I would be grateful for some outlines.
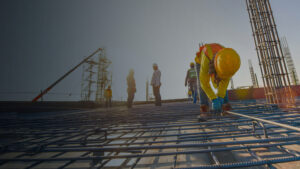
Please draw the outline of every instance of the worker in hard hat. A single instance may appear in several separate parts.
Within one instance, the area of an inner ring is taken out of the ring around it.
[[[195,68],[195,66],[194,62],[191,62],[190,65],[190,69],[188,69],[187,74],[185,80],[185,85],[186,87],[188,83],[189,88],[189,92],[190,91],[192,92],[193,102],[194,103],[198,102],[197,101],[197,76]]]
[[[200,86],[201,90],[200,95],[204,94],[211,100],[212,104],[212,110],[216,112],[221,112],[224,108],[228,109],[230,107],[228,101],[227,88],[230,80],[233,75],[239,70],[241,62],[240,61],[240,57],[234,49],[230,48],[226,48],[221,45],[216,43],[206,44],[200,47],[200,54],[196,56],[195,61],[200,64],[200,72],[199,76],[200,82]],[[205,100],[205,97],[200,97],[201,101],[201,107],[200,109],[202,113],[199,115],[204,118],[211,116],[208,112],[209,110],[208,100]],[[214,92],[210,84],[211,81],[213,86],[216,90],[217,88],[217,93]]]
[[[158,70],[158,66],[155,62],[153,65],[153,69],[154,71],[152,76],[151,83],[153,89],[153,93],[155,97],[155,105],[157,106],[161,106],[161,97],[160,93],[161,81],[161,73],[159,69]]]
[[[108,86],[108,87],[105,91],[104,95],[106,100],[106,105],[105,103],[106,107],[112,107],[112,100],[111,102],[112,97],[112,93],[111,86]]]
[[[127,102],[127,107],[130,108],[132,107],[132,105],[135,93],[136,93],[136,85],[134,77],[134,70],[132,69],[131,68],[127,77],[127,87],[128,85],[127,90],[128,95]]]

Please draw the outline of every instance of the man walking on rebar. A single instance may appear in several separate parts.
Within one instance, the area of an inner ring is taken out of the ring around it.
[[[112,103],[111,99],[112,97],[112,93],[111,86],[107,86],[109,87],[105,90],[104,96],[105,95],[106,102],[105,106],[108,107],[112,107]]]
[[[153,69],[154,71],[152,77],[151,84],[153,88],[153,93],[155,97],[155,105],[157,106],[161,106],[161,97],[160,93],[161,81],[160,82],[161,78],[161,73],[159,69],[158,70],[158,66],[155,62],[153,65]]]
[[[132,69],[131,68],[127,77],[127,87],[128,85],[127,92],[128,93],[127,106],[129,108],[131,108],[133,103],[134,95],[136,91],[136,85],[134,77],[134,70]]]
[[[185,80],[185,86],[189,85],[189,91],[193,92],[191,96],[193,97],[193,103],[196,103],[197,101],[197,77],[195,67],[195,65],[192,61],[190,64],[190,68],[187,72],[187,74]]]
[[[237,72],[240,66],[240,58],[236,51],[231,48],[226,48],[216,43],[211,44],[207,44],[200,47],[200,57],[194,59],[200,64],[200,72],[199,76],[200,82],[200,89],[205,92],[200,92],[201,95],[205,95],[211,100],[212,104],[212,110],[218,113],[224,110],[228,110],[230,107],[228,100],[227,88],[230,80],[233,75]],[[212,114],[209,113],[209,107],[208,100],[201,96],[201,105],[200,109],[201,111],[200,118],[204,120]],[[217,93],[213,92],[210,82],[212,82],[214,88],[217,89]]]

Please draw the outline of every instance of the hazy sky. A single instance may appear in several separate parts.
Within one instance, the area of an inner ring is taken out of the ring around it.
[[[0,34],[0,53],[1,57],[0,66],[0,100],[30,100],[42,89],[46,87],[79,62],[83,57],[87,56],[100,47],[105,47],[107,55],[113,62],[112,66],[113,72],[113,99],[125,99],[127,95],[126,90],[126,77],[130,68],[134,68],[137,87],[136,100],[145,100],[145,86],[146,78],[150,79],[152,74],[152,63],[157,62],[162,73],[162,84],[161,93],[163,99],[186,97],[187,90],[184,86],[184,80],[189,64],[194,58],[200,42],[210,43],[215,42],[220,43],[225,46],[233,48],[240,54],[242,61],[241,70],[233,77],[235,86],[250,86],[251,82],[248,66],[248,59],[252,60],[261,85],[261,78],[245,1],[241,0],[108,0],[46,0],[42,1],[38,0],[0,1],[0,17],[1,21]],[[271,0],[272,7],[276,23],[278,27],[279,36],[286,36],[295,64],[299,66],[300,60],[298,54],[300,50],[299,46],[300,38],[300,23],[299,0],[289,0],[288,2],[280,0]],[[44,100],[80,100],[80,95],[82,67],[55,87],[50,94],[45,96]],[[64,95],[59,93],[73,93],[69,95]],[[298,75],[300,70],[297,66]]]

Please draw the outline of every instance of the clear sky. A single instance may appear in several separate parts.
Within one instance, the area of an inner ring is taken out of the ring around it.
[[[145,100],[145,86],[146,80],[151,78],[153,62],[157,62],[162,73],[162,84],[161,93],[163,99],[182,98],[186,96],[187,90],[184,86],[184,80],[189,64],[194,58],[199,42],[211,43],[216,42],[228,47],[234,48],[240,55],[242,60],[241,70],[233,77],[235,86],[250,86],[251,82],[247,59],[251,59],[261,84],[261,78],[245,1],[241,0],[125,0],[84,0],[29,0],[9,0],[0,2],[0,16],[1,22],[0,37],[0,74],[1,78],[0,87],[0,100],[29,100],[75,65],[85,56],[90,54],[99,47],[105,47],[107,55],[113,62],[112,66],[113,72],[113,99],[126,99],[126,77],[130,68],[134,68],[137,87],[136,100]],[[280,0],[271,0],[272,7],[276,23],[278,27],[279,36],[286,36],[298,74],[300,70],[297,66],[300,62],[298,55],[300,38],[299,32],[300,24],[299,0],[284,1]],[[82,69],[80,68],[55,87],[50,94],[44,97],[45,100],[80,100],[80,95]],[[58,94],[60,93],[71,93],[71,95]]]

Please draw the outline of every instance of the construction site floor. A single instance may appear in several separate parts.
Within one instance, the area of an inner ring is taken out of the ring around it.
[[[86,110],[72,110],[56,112],[14,113],[1,113],[0,120],[0,168],[6,169],[15,168],[30,168],[37,169],[60,168],[74,169],[85,168],[133,168],[140,169],[149,168],[153,169],[172,168],[269,168],[296,169],[300,168],[300,132],[288,127],[291,126],[296,128],[300,127],[300,111],[296,108],[280,109],[273,105],[265,105],[258,102],[234,102],[232,111],[240,114],[260,118],[256,120],[238,115],[215,116],[207,121],[199,122],[197,118],[199,114],[199,104],[193,104],[189,102],[167,103],[159,107],[152,105],[137,105],[130,109],[124,107],[106,108]],[[286,125],[281,126],[258,120],[262,119]]]

